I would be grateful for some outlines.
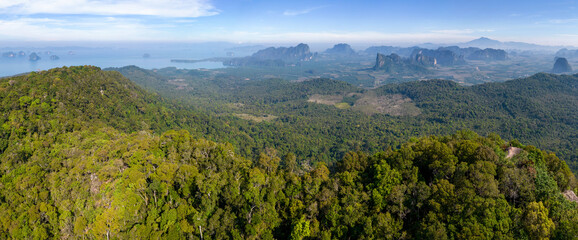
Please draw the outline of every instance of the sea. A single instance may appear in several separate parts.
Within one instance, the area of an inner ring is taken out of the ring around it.
[[[0,77],[6,77],[35,71],[39,71],[66,66],[75,66],[90,65],[99,67],[103,69],[113,67],[121,67],[133,65],[146,69],[159,69],[169,67],[175,67],[179,69],[215,69],[224,67],[221,61],[204,61],[192,63],[170,62],[174,59],[189,60],[200,60],[214,58],[246,56],[252,54],[241,48],[231,48],[236,46],[217,44],[195,44],[171,46],[173,45],[165,45],[125,46],[80,47],[74,46],[40,47],[6,47],[0,48]],[[29,60],[32,54],[36,54],[40,59],[33,61]]]

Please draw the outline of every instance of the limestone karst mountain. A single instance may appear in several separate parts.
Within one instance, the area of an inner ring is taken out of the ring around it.
[[[561,73],[572,72],[572,68],[568,62],[566,58],[557,58],[553,67],[552,72],[555,73]]]
[[[377,53],[376,62],[372,70],[383,70],[388,73],[423,73],[429,71],[425,67],[411,62],[410,59],[405,59],[398,55],[394,53],[387,55]]]
[[[427,66],[433,66],[437,65],[450,66],[464,64],[465,62],[463,55],[459,55],[452,51],[444,49],[430,50],[432,49],[415,49],[411,55],[411,59],[413,63],[415,63]]]
[[[301,43],[294,47],[277,47],[279,48],[271,47],[260,50],[249,57],[228,59],[228,60],[223,61],[223,64],[229,66],[286,66],[284,65],[304,61],[309,61],[313,59],[316,55],[316,53],[312,53],[308,45]]]
[[[334,55],[344,56],[348,56],[355,55],[356,53],[349,44],[343,43],[342,43],[334,45],[332,48],[326,50],[324,53]]]

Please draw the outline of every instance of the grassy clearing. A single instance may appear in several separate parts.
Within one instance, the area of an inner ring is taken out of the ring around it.
[[[373,91],[369,91],[363,94],[355,93],[349,93],[348,97],[353,94],[357,94],[361,95],[352,106],[344,100],[344,96],[340,95],[322,95],[316,94],[311,96],[308,100],[308,102],[334,106],[340,109],[351,109],[362,112],[369,115],[376,114],[386,114],[394,116],[418,116],[422,111],[417,107],[415,105],[410,98],[405,97],[400,94],[396,94],[381,96],[377,96]]]
[[[182,79],[175,79],[173,80],[169,80],[168,83],[175,86],[177,90],[182,90],[187,88],[189,84],[184,81],[186,80]]]
[[[340,109],[349,109],[351,107],[348,103],[342,102],[340,103],[338,103],[334,105],[336,107]]]
[[[377,96],[373,93],[368,93],[361,98],[355,102],[355,104],[352,109],[360,111],[365,113],[369,115],[380,113],[385,114],[396,116],[416,116],[420,114],[421,110],[415,106],[411,99],[404,96],[400,94],[394,94],[382,96]]]
[[[334,106],[342,102],[343,98],[343,96],[339,95],[327,95],[313,94],[308,100],[308,102],[310,102],[327,105],[332,105]]]
[[[340,95],[327,95],[313,94],[308,100],[308,102],[318,103],[319,104],[330,105],[334,106],[339,109],[348,109],[352,106],[351,105],[345,102],[343,102],[344,96]]]
[[[235,113],[233,115],[239,118],[251,121],[259,122],[266,121],[271,121],[279,117],[272,115],[266,115],[268,114],[257,116],[249,114],[241,113]]]

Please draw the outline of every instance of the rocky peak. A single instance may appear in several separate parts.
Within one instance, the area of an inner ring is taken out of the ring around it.
[[[396,54],[386,55],[378,53],[376,59],[376,63],[374,67],[375,70],[380,69],[387,65],[394,64],[399,64],[403,62],[403,60],[400,56]]]
[[[41,59],[37,54],[33,52],[33,54],[32,52],[29,56],[29,60],[32,61],[37,61]]]
[[[453,51],[441,48],[437,50],[423,49],[415,49],[411,56],[412,62],[418,64],[428,66],[434,66],[438,64],[446,66],[450,66],[465,63],[463,56],[455,53]]]
[[[412,55],[411,59],[412,63],[427,66],[433,66],[437,65],[437,61],[435,57],[424,54],[423,50],[418,50],[416,49]]]
[[[356,52],[352,49],[350,45],[345,43],[341,43],[333,46],[333,48],[328,49],[324,52],[327,54],[331,54],[338,55],[348,56],[356,54]]]
[[[261,50],[252,55],[252,58],[260,60],[273,60],[296,61],[305,61],[310,60],[313,55],[310,51],[309,45],[301,43],[294,47],[288,47],[290,48],[282,47],[276,48],[272,47]]]
[[[285,66],[288,64],[295,64],[302,61],[309,61],[316,57],[317,53],[311,53],[308,45],[301,43],[294,47],[277,47],[279,48],[271,47],[260,50],[253,54],[252,56],[240,58],[233,58],[224,60],[223,64],[227,66],[279,66],[277,67]]]
[[[572,71],[572,67],[569,64],[566,58],[557,58],[553,67],[552,72],[555,73],[561,73],[570,72]]]
[[[409,59],[404,58],[394,53],[389,55],[379,54],[378,52],[376,59],[376,63],[372,70],[385,71],[383,72],[394,74],[402,73],[409,74],[420,74],[428,72],[426,68],[418,64],[415,64]]]

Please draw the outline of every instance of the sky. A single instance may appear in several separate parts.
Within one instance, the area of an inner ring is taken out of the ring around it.
[[[266,0],[0,0],[0,41],[116,41],[165,42],[226,42],[251,44],[268,43],[342,43],[376,45],[390,44],[407,45],[419,43],[453,43],[469,41],[483,36],[502,41],[517,41],[547,45],[578,46],[578,0],[525,1],[491,0],[478,1],[462,0],[411,0],[399,1],[377,0],[294,0],[288,1]]]

